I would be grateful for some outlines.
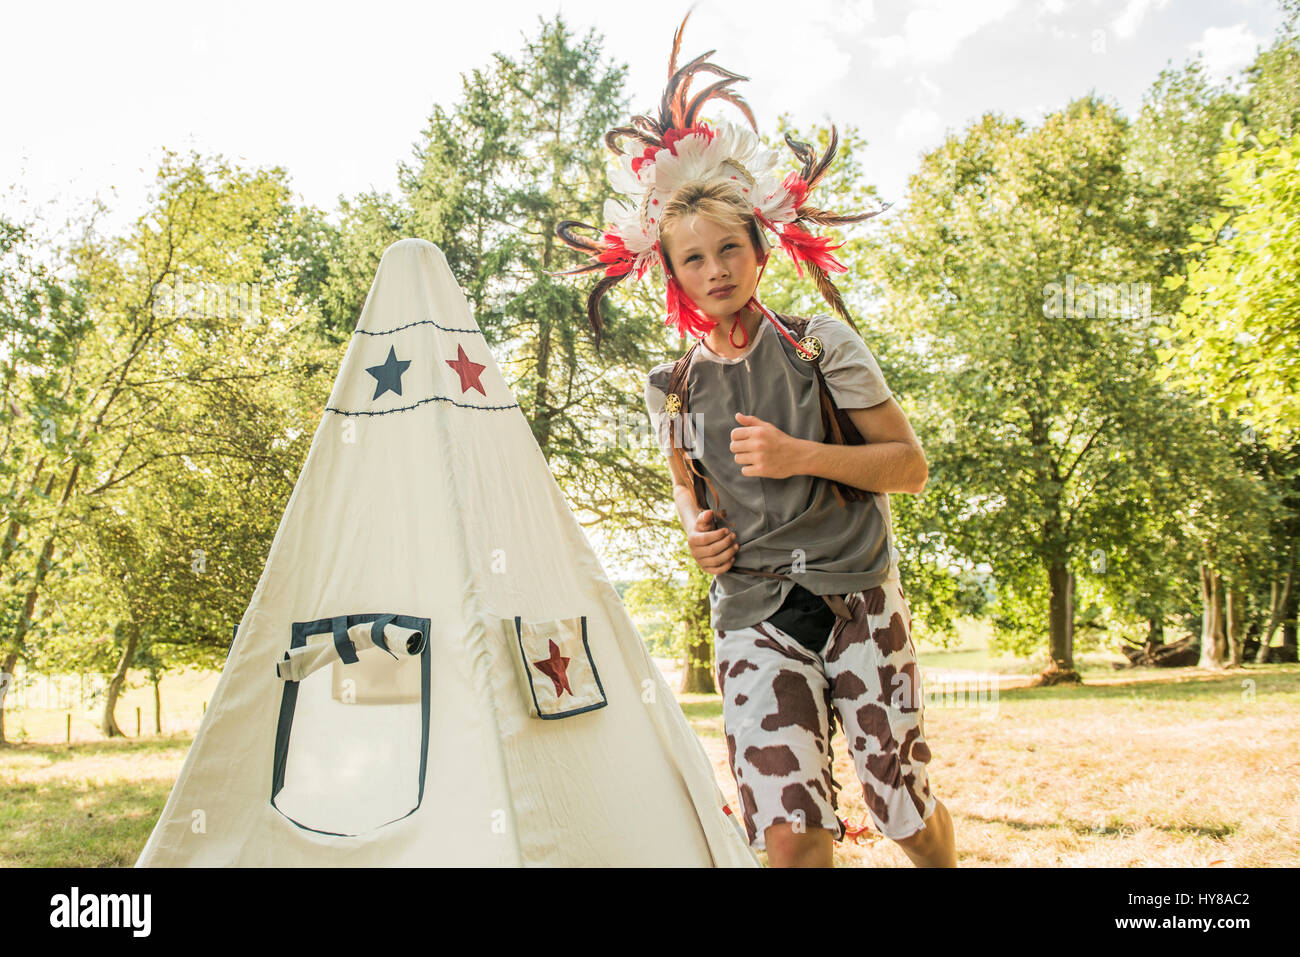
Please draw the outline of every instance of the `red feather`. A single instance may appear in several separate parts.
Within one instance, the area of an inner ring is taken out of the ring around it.
[[[717,133],[706,124],[702,122],[684,129],[671,128],[664,134],[662,147],[651,146],[646,148],[641,156],[634,158],[631,163],[632,171],[639,174],[642,167],[648,163],[652,164],[659,149],[667,148],[672,154],[676,155],[675,143],[684,137],[698,133],[704,135],[711,141]]]
[[[671,273],[667,273],[667,325],[675,325],[683,336],[704,336],[717,325],[716,320],[711,320],[699,312]]]
[[[606,243],[606,249],[596,257],[600,262],[608,264],[605,272],[605,276],[621,276],[631,271],[636,256],[627,248],[619,235],[612,231],[606,231],[603,237]]]
[[[790,172],[783,182],[783,186],[791,195],[794,199],[793,207],[796,211],[802,206],[806,198],[809,186],[797,172]]]
[[[840,248],[843,244],[831,245],[829,238],[812,235],[793,223],[788,223],[780,232],[780,243],[794,261],[799,277],[803,276],[801,261],[813,262],[827,272],[847,272],[847,268],[830,254],[832,250]]]
[[[697,133],[704,134],[709,141],[714,140],[716,133],[706,124],[702,122],[684,129],[669,129],[664,136],[664,145],[676,156],[675,145],[676,141]]]

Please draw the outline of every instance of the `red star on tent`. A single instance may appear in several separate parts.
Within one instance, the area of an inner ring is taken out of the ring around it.
[[[555,641],[552,638],[549,642],[550,652],[550,658],[531,662],[535,667],[554,681],[556,697],[560,697],[562,691],[566,691],[572,695],[573,693],[568,681],[566,670],[567,666],[571,659],[560,655],[560,651]]]
[[[486,397],[486,393],[478,378],[485,366],[469,359],[462,346],[458,343],[458,360],[445,360],[459,375],[462,394],[472,387],[476,389]]]

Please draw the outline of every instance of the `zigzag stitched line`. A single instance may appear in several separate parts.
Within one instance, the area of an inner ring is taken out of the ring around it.
[[[388,335],[419,324],[431,324],[444,331],[463,333],[475,333],[481,335],[481,330],[477,328],[464,328],[446,327],[432,320],[418,320],[389,330],[374,332],[358,328],[354,330],[354,334],[360,334],[376,336]]]
[[[458,402],[445,396],[433,396],[408,406],[378,411],[356,411],[342,410],[327,406],[324,411],[346,416],[373,416],[389,414],[411,410],[429,402],[438,401],[448,402],[458,407],[483,410],[504,410],[514,408],[519,408],[518,403],[506,405],[489,406],[463,403]]]

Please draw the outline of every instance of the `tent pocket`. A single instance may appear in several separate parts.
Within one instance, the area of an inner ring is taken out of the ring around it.
[[[563,718],[605,707],[608,702],[588,645],[586,616],[531,622],[523,622],[521,616],[515,616],[513,621],[503,620],[512,649],[515,671],[530,715],[543,719]]]
[[[409,815],[419,807],[423,794],[428,753],[430,669],[429,619],[393,614],[358,614],[293,623],[290,647],[276,667],[284,685],[275,743],[271,804],[290,821],[305,830],[341,836],[357,836]]]

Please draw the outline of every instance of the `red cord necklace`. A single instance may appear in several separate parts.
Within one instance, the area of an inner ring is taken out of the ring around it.
[[[794,347],[802,355],[812,358],[811,352],[799,344],[789,333],[785,328],[757,299],[756,294],[748,300],[745,306],[734,315],[732,325],[728,336],[730,344],[738,350],[746,347],[751,340],[748,331],[740,320],[740,315],[744,308],[751,306],[759,310]],[[761,264],[755,287],[755,294],[766,265],[767,258]],[[735,343],[734,334],[738,325],[742,333],[743,338],[741,343]]]

